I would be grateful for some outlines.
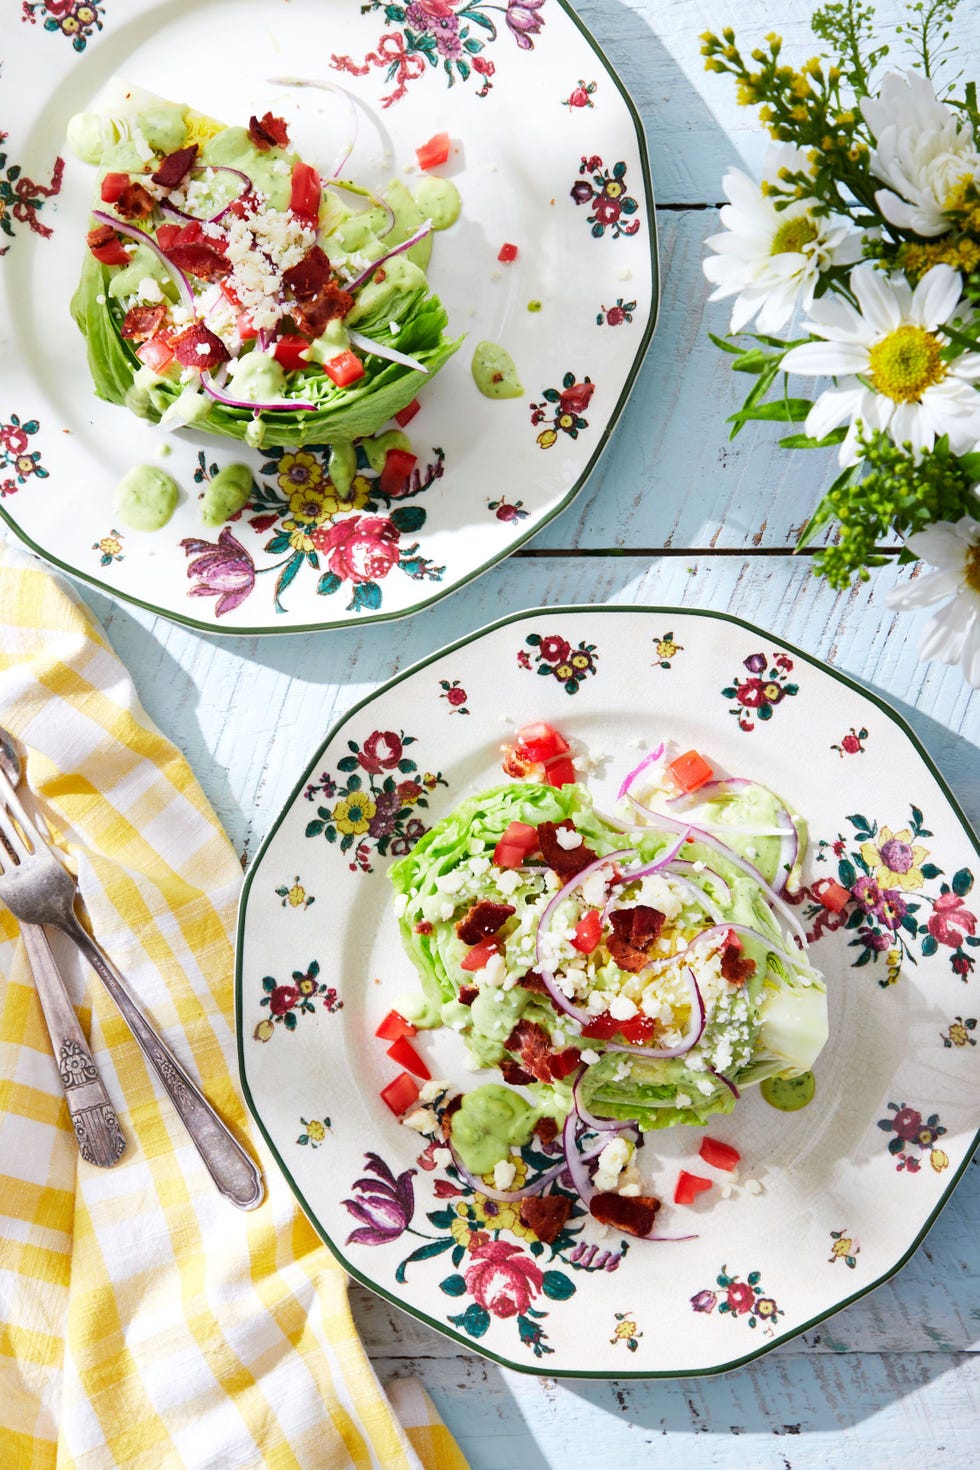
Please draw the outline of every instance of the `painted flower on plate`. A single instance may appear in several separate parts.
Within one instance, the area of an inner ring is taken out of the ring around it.
[[[877,144],[870,160],[871,171],[889,187],[875,192],[875,200],[885,219],[895,226],[929,238],[948,232],[951,223],[944,213],[950,194],[966,179],[980,180],[980,158],[969,123],[936,97],[932,81],[917,72],[903,73],[892,72],[885,76],[877,98],[864,97],[860,106]]]
[[[935,265],[913,290],[903,277],[886,277],[870,264],[856,268],[849,279],[858,307],[830,294],[814,304],[803,328],[820,339],[790,349],[781,360],[784,371],[813,377],[830,376],[839,379],[835,387],[823,391],[806,418],[806,433],[820,440],[845,423],[849,426],[838,455],[844,467],[860,459],[859,428],[884,431],[897,444],[910,444],[916,453],[929,448],[945,434],[955,455],[970,451],[980,440],[980,395],[974,385],[980,377],[980,354],[966,351],[948,361],[942,356],[949,343],[941,328],[954,316],[961,296],[961,277],[948,266]]]
[[[928,931],[939,943],[955,949],[961,945],[965,936],[975,934],[977,923],[975,915],[965,906],[961,897],[954,892],[941,893],[934,901],[933,913],[930,917],[927,925]]]
[[[922,865],[928,855],[928,850],[914,843],[911,830],[906,828],[894,833],[888,826],[882,826],[875,839],[863,842],[860,849],[861,855],[869,869],[873,869],[878,887],[882,890],[899,888],[912,892],[922,887],[924,880]]]
[[[525,1255],[517,1245],[500,1240],[487,1239],[472,1246],[471,1255],[474,1262],[465,1273],[466,1288],[480,1306],[498,1318],[509,1318],[525,1312],[542,1290],[543,1273],[530,1256]]]
[[[777,209],[779,171],[809,171],[806,156],[790,144],[770,151],[761,186],[739,169],[730,169],[722,184],[728,201],[719,214],[726,231],[709,237],[706,243],[715,253],[704,261],[704,274],[715,287],[711,300],[734,296],[730,328],[734,332],[742,331],[755,316],[761,332],[774,332],[786,326],[798,306],[810,307],[822,275],[832,267],[852,265],[861,258],[861,237],[843,219],[815,212],[815,199],[796,199],[783,209]]]
[[[532,49],[533,43],[531,36],[540,32],[544,25],[544,20],[538,13],[544,4],[544,0],[508,0],[505,16],[505,21],[521,49]]]
[[[416,1170],[409,1169],[396,1176],[382,1159],[376,1153],[367,1153],[366,1168],[377,1178],[361,1177],[353,1184],[352,1191],[358,1198],[343,1200],[344,1208],[362,1224],[347,1237],[347,1244],[357,1242],[373,1246],[387,1243],[398,1238],[410,1225],[414,1214],[415,1204],[412,1180]]]
[[[973,687],[980,688],[980,521],[966,515],[956,522],[939,521],[908,537],[906,543],[909,550],[935,568],[889,593],[887,601],[894,608],[907,609],[944,603],[927,622],[919,644],[919,655],[923,660],[936,659],[948,664],[961,664],[964,675]]]
[[[235,609],[249,596],[255,585],[255,567],[251,557],[226,526],[220,533],[216,544],[195,538],[183,539],[180,544],[187,555],[195,557],[187,566],[188,578],[196,577],[200,580],[189,591],[189,595],[195,597],[216,597],[215,616],[219,617]]]

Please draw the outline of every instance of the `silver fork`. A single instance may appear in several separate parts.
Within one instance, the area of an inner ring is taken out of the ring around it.
[[[0,769],[0,836],[7,851],[0,849],[0,899],[21,922],[48,925],[66,934],[83,954],[102,981],[126,1021],[147,1062],[166,1091],[219,1191],[239,1208],[250,1210],[262,1201],[264,1189],[261,1173],[142,1012],[126,981],[82,925],[74,911],[76,881],[56,857],[24,809],[6,777]]]

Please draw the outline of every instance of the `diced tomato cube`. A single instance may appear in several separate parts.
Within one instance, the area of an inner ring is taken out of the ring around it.
[[[375,1035],[382,1039],[392,1041],[402,1037],[409,1037],[417,1034],[417,1028],[400,1015],[396,1010],[392,1009],[384,1018],[375,1031]]]
[[[567,784],[574,784],[578,778],[572,760],[567,757],[560,757],[547,763],[544,774],[544,779],[546,784],[559,788]]]
[[[416,456],[402,449],[392,448],[387,451],[382,471],[377,486],[383,494],[397,496],[404,492],[408,478],[418,461]]]
[[[619,1030],[623,1038],[627,1043],[639,1046],[648,1045],[653,1039],[656,1029],[656,1024],[653,1019],[644,1015],[638,1015],[621,1023]]]
[[[310,367],[310,363],[303,355],[308,349],[311,343],[301,335],[291,334],[280,337],[275,344],[273,355],[275,360],[288,372]]]
[[[167,341],[161,337],[155,337],[143,342],[136,350],[136,354],[140,361],[149,366],[155,372],[161,375],[173,360],[173,353]]]
[[[242,342],[256,339],[258,334],[253,324],[249,313],[242,311],[238,313],[236,320],[236,330],[240,339]]]
[[[450,148],[450,140],[448,132],[441,132],[434,135],[424,144],[416,150],[419,166],[423,171],[442,165],[448,160]]]
[[[602,934],[602,927],[600,911],[591,908],[575,925],[574,934],[571,941],[572,947],[581,953],[587,954],[593,952],[600,942]]]
[[[820,880],[812,885],[812,891],[814,895],[823,906],[831,912],[838,913],[851,901],[852,895],[850,891],[833,879],[826,878]]]
[[[242,304],[240,299],[234,289],[226,280],[223,279],[218,281],[218,285],[221,292],[232,306],[241,311]]]
[[[495,847],[493,861],[497,867],[513,868],[522,866],[527,856],[536,850],[538,844],[537,829],[528,824],[516,821],[511,821]]]
[[[568,1047],[560,1053],[550,1057],[548,1065],[553,1079],[558,1080],[570,1075],[579,1066],[581,1058],[580,1051],[574,1047]]]
[[[393,1061],[405,1068],[410,1072],[426,1081],[431,1080],[431,1073],[406,1036],[400,1036],[387,1049],[387,1054]]]
[[[402,1116],[418,1099],[420,1090],[416,1081],[407,1071],[403,1071],[381,1091],[380,1097],[396,1117]]]
[[[519,756],[531,762],[546,761],[550,758],[567,753],[570,747],[566,739],[552,726],[545,722],[536,722],[520,728],[517,733],[516,751]]]
[[[712,1188],[712,1181],[692,1174],[681,1169],[674,1194],[674,1202],[678,1204],[689,1205],[693,1202],[697,1195]]]
[[[460,963],[462,969],[468,972],[474,972],[483,969],[493,955],[499,953],[499,943],[493,936],[473,946]]]
[[[518,252],[518,247],[510,243],[504,243],[501,247],[498,253],[498,261],[505,263],[511,262],[517,258]]]
[[[700,788],[713,778],[714,772],[708,762],[695,750],[691,750],[678,757],[666,767],[681,792],[690,792]]]
[[[291,184],[290,209],[301,218],[313,222],[318,220],[322,188],[319,175],[316,169],[298,159],[292,167]]]
[[[338,387],[347,387],[365,375],[364,366],[356,354],[349,350],[345,350],[336,356],[328,360],[324,365],[324,371]]]
[[[715,1167],[730,1171],[736,1168],[740,1160],[741,1156],[735,1148],[719,1140],[705,1137],[702,1141],[699,1149],[699,1153],[706,1163]]]
[[[107,203],[115,203],[130,183],[130,177],[127,173],[115,172],[108,172],[103,178],[100,188],[100,198]]]
[[[607,1011],[597,1015],[582,1027],[582,1037],[590,1039],[610,1040],[620,1029],[621,1023]]]
[[[414,398],[408,405],[394,414],[395,421],[402,427],[405,427],[415,416],[419,412],[421,405],[418,398]]]
[[[115,238],[102,245],[89,247],[93,256],[101,263],[108,265],[129,265],[130,257],[119,238]]]
[[[179,240],[181,233],[181,227],[173,224],[164,223],[159,226],[156,233],[157,244],[165,252],[171,249]]]

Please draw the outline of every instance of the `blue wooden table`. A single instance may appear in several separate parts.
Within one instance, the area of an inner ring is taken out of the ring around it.
[[[724,418],[740,403],[739,385],[706,334],[728,327],[725,306],[709,307],[701,269],[704,237],[716,230],[721,176],[730,164],[758,167],[766,144],[750,112],[737,109],[727,79],[704,74],[697,36],[730,22],[751,45],[776,26],[796,63],[813,52],[808,3],[783,0],[777,12],[762,0],[628,0],[582,0],[579,11],[630,89],[646,126],[657,198],[663,294],[659,328],[629,404],[594,475],[573,505],[516,555],[449,599],[405,621],[308,637],[211,639],[86,591],[156,722],[184,749],[246,865],[326,730],[349,707],[400,668],[510,609],[577,602],[654,604],[726,610],[769,628],[866,684],[907,718],[974,822],[980,812],[980,701],[955,670],[916,661],[921,615],[891,613],[885,595],[906,573],[887,566],[867,585],[837,595],[811,574],[809,559],[792,555],[796,534],[834,471],[830,454],[794,455],[778,449],[766,425],[729,443]],[[596,1463],[775,1470],[885,1464],[903,1470],[977,1463],[980,1175],[975,1161],[924,1244],[893,1281],[756,1363],[715,1379],[594,1383],[527,1377],[491,1366],[359,1288],[353,1293],[358,1320],[381,1378],[420,1376],[476,1470],[581,1470]],[[964,3],[956,29],[966,70],[980,53],[980,6]],[[897,0],[881,0],[878,21],[887,40],[904,8]]]

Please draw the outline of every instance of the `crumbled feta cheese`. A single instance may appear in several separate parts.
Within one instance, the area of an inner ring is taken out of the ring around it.
[[[619,1182],[619,1177],[630,1161],[633,1149],[631,1144],[624,1137],[616,1137],[606,1144],[599,1155],[597,1168],[593,1180],[596,1189],[600,1191],[610,1191],[616,1189]]]
[[[521,884],[522,880],[521,875],[514,869],[501,870],[496,879],[496,886],[499,892],[506,896],[512,895]]]
[[[453,1161],[453,1156],[451,1150],[447,1148],[435,1148],[432,1153],[432,1159],[437,1168],[444,1168],[449,1166]]]
[[[759,1180],[753,1178],[744,1181],[744,1186],[748,1193],[754,1195],[760,1195],[763,1191],[763,1186]]]
[[[488,958],[487,962],[480,970],[476,972],[474,978],[481,987],[488,987],[498,988],[503,985],[506,977],[506,969],[503,955],[495,953]]]
[[[139,281],[138,294],[143,300],[153,303],[163,302],[164,296],[159,282],[152,277],[145,277]]]
[[[687,1093],[677,1092],[675,1099],[675,1103],[678,1108],[687,1108],[691,1106],[692,1099]]]
[[[206,356],[210,354],[211,348],[208,343],[198,343],[195,348],[195,352],[200,356]]]
[[[607,881],[602,871],[598,869],[582,883],[579,890],[584,903],[594,907],[601,905],[605,900],[606,886]]]
[[[582,845],[582,835],[577,831],[564,828],[558,828],[555,834],[557,843],[563,850],[570,851],[576,849]]]
[[[597,990],[593,990],[588,997],[586,1008],[591,1014],[595,1015],[604,1012],[608,1007],[608,1001],[606,995]]]
[[[441,892],[451,894],[460,892],[466,881],[466,873],[460,868],[455,868],[437,878],[435,884],[436,888]]]
[[[496,1163],[493,1170],[493,1178],[494,1186],[497,1190],[504,1191],[509,1190],[516,1176],[516,1165],[508,1160],[501,1160]]]
[[[614,996],[609,1006],[609,1013],[618,1020],[629,1020],[637,1014],[637,1007],[627,995],[619,994]]]
[[[402,1120],[404,1125],[421,1134],[428,1134],[434,1132],[438,1125],[437,1117],[433,1110],[424,1107],[416,1109]]]
[[[421,1086],[419,1096],[421,1101],[424,1103],[432,1101],[449,1088],[450,1084],[446,1079],[432,1079]]]
[[[600,1059],[600,1054],[591,1048],[586,1048],[581,1053],[581,1061],[587,1065],[595,1065]]]
[[[706,1096],[712,1094],[716,1089],[715,1083],[711,1079],[703,1078],[697,1081],[697,1087],[700,1092]]]
[[[392,336],[396,336],[400,331],[400,324],[396,321],[389,321],[388,325],[389,331]]]
[[[641,1184],[634,1182],[620,1185],[618,1192],[620,1196],[629,1197],[635,1197],[640,1195],[641,1191]]]

